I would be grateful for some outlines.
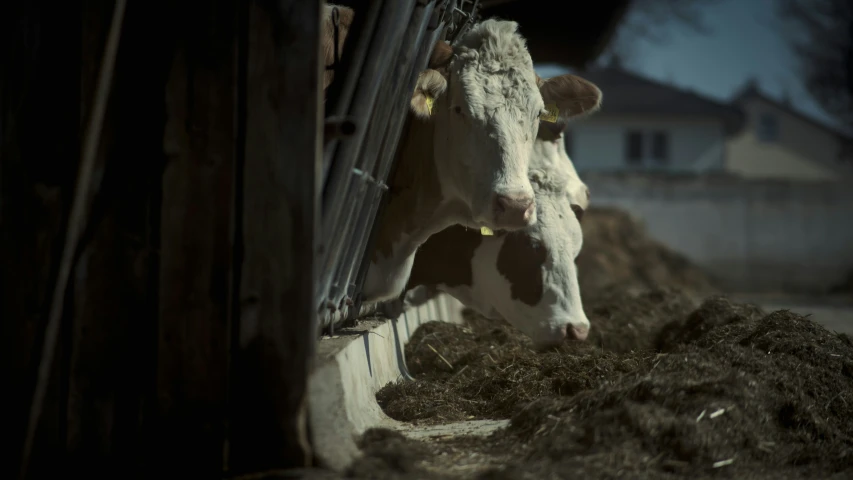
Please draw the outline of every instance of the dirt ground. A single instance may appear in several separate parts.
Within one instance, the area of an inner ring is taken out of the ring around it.
[[[832,333],[808,318],[786,310],[769,312],[713,294],[713,285],[696,268],[635,232],[627,217],[604,210],[598,222],[593,214],[585,216],[585,249],[579,261],[584,302],[594,332],[588,341],[571,343],[546,352],[534,352],[528,339],[509,325],[468,314],[466,326],[438,323],[424,324],[406,346],[406,359],[415,381],[390,384],[377,393],[379,404],[390,417],[409,423],[434,424],[476,419],[510,419],[509,427],[486,437],[458,437],[442,441],[415,441],[389,430],[371,430],[360,440],[364,456],[351,465],[345,477],[385,479],[420,478],[536,479],[557,478],[634,478],[638,479],[725,478],[783,479],[796,478],[853,479],[853,342],[848,335]]]

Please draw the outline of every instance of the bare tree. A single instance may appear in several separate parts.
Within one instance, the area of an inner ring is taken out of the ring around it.
[[[782,33],[788,41],[798,58],[805,87],[821,107],[849,128],[853,128],[853,2],[849,0],[780,0],[778,7],[783,29]]]
[[[711,30],[703,19],[702,11],[709,6],[719,3],[724,0],[633,0],[623,22],[618,28],[615,37],[602,55],[602,59],[607,60],[617,55],[622,62],[630,64],[637,44],[637,40],[644,39],[653,43],[662,44],[669,42],[671,38],[667,31],[672,32],[668,27],[677,26],[692,32],[705,35],[710,34]]]

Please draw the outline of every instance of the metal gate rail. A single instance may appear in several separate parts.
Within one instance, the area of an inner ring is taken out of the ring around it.
[[[349,59],[346,77],[335,77],[343,83],[335,108],[329,113],[336,118],[351,118],[358,126],[354,135],[327,142],[324,162],[325,186],[323,200],[322,245],[319,251],[317,301],[320,327],[331,331],[336,324],[376,310],[375,305],[362,308],[360,292],[365,277],[376,229],[374,224],[387,187],[386,181],[393,168],[394,155],[405,123],[411,93],[420,72],[425,68],[435,42],[449,34],[455,40],[461,31],[470,26],[475,15],[464,11],[465,4],[475,13],[479,0],[374,0],[365,15],[359,37],[347,40],[356,44],[349,54],[361,57]]]

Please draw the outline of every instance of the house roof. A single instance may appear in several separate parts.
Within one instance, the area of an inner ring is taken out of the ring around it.
[[[601,113],[596,115],[619,114],[647,114],[680,116],[711,117],[723,120],[728,133],[734,133],[740,130],[744,124],[744,114],[737,106],[717,101],[683,89],[647,78],[614,64],[609,66],[586,70],[578,73],[584,78],[596,84],[603,92]]]
[[[796,110],[788,103],[774,99],[763,92],[754,81],[749,81],[733,98],[732,103],[741,105],[749,100],[758,99],[770,104],[805,123],[809,124],[834,135],[846,143],[853,142],[853,136],[843,132],[836,128],[800,112]]]

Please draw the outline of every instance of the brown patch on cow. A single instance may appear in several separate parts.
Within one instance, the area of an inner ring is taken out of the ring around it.
[[[566,74],[544,80],[537,76],[537,82],[545,104],[556,104],[560,110],[560,115],[566,119],[589,114],[597,111],[600,107],[602,99],[602,93],[595,84],[575,75]]]
[[[432,214],[441,201],[441,190],[434,158],[434,148],[433,144],[434,126],[410,114],[406,121],[395,161],[396,167],[389,181],[389,198],[379,221],[379,230],[372,258],[376,262],[380,255],[386,258],[391,256],[393,245],[401,236],[418,230],[422,223],[430,220]]]
[[[409,281],[407,285],[407,290],[421,285],[431,287],[441,284],[451,287],[464,286],[473,286],[473,270],[472,261],[476,249],[482,242],[482,235],[477,231],[456,225],[431,236],[420,248],[417,252]]]
[[[438,41],[434,47],[427,68],[439,70],[446,69],[451,61],[453,56],[453,47],[443,41]]]
[[[533,307],[541,301],[544,292],[543,277],[543,268],[546,261],[548,252],[545,245],[535,240],[523,232],[511,232],[506,234],[505,238],[497,259],[497,270],[510,282],[511,290],[511,297]]]
[[[333,8],[337,7],[339,16],[338,39],[338,55],[342,55],[345,41],[354,18],[354,10],[348,7],[336,5],[327,4],[324,11],[323,30],[323,34],[321,47],[324,60],[324,65],[327,67],[324,71],[324,83],[323,87],[324,92],[334,79],[334,70],[327,69],[335,64],[334,33],[335,29],[332,14]]]
[[[433,140],[434,125],[424,120],[430,116],[425,102],[427,94],[436,99],[447,90],[446,68],[452,58],[453,48],[442,40],[433,47],[428,70],[420,73],[411,102],[411,114],[407,117],[396,155],[394,172],[389,180],[389,200],[379,220],[379,230],[372,260],[377,261],[380,256],[387,258],[391,256],[394,244],[404,235],[417,231],[424,222],[432,220],[432,215],[442,200],[438,173],[435,165]]]

